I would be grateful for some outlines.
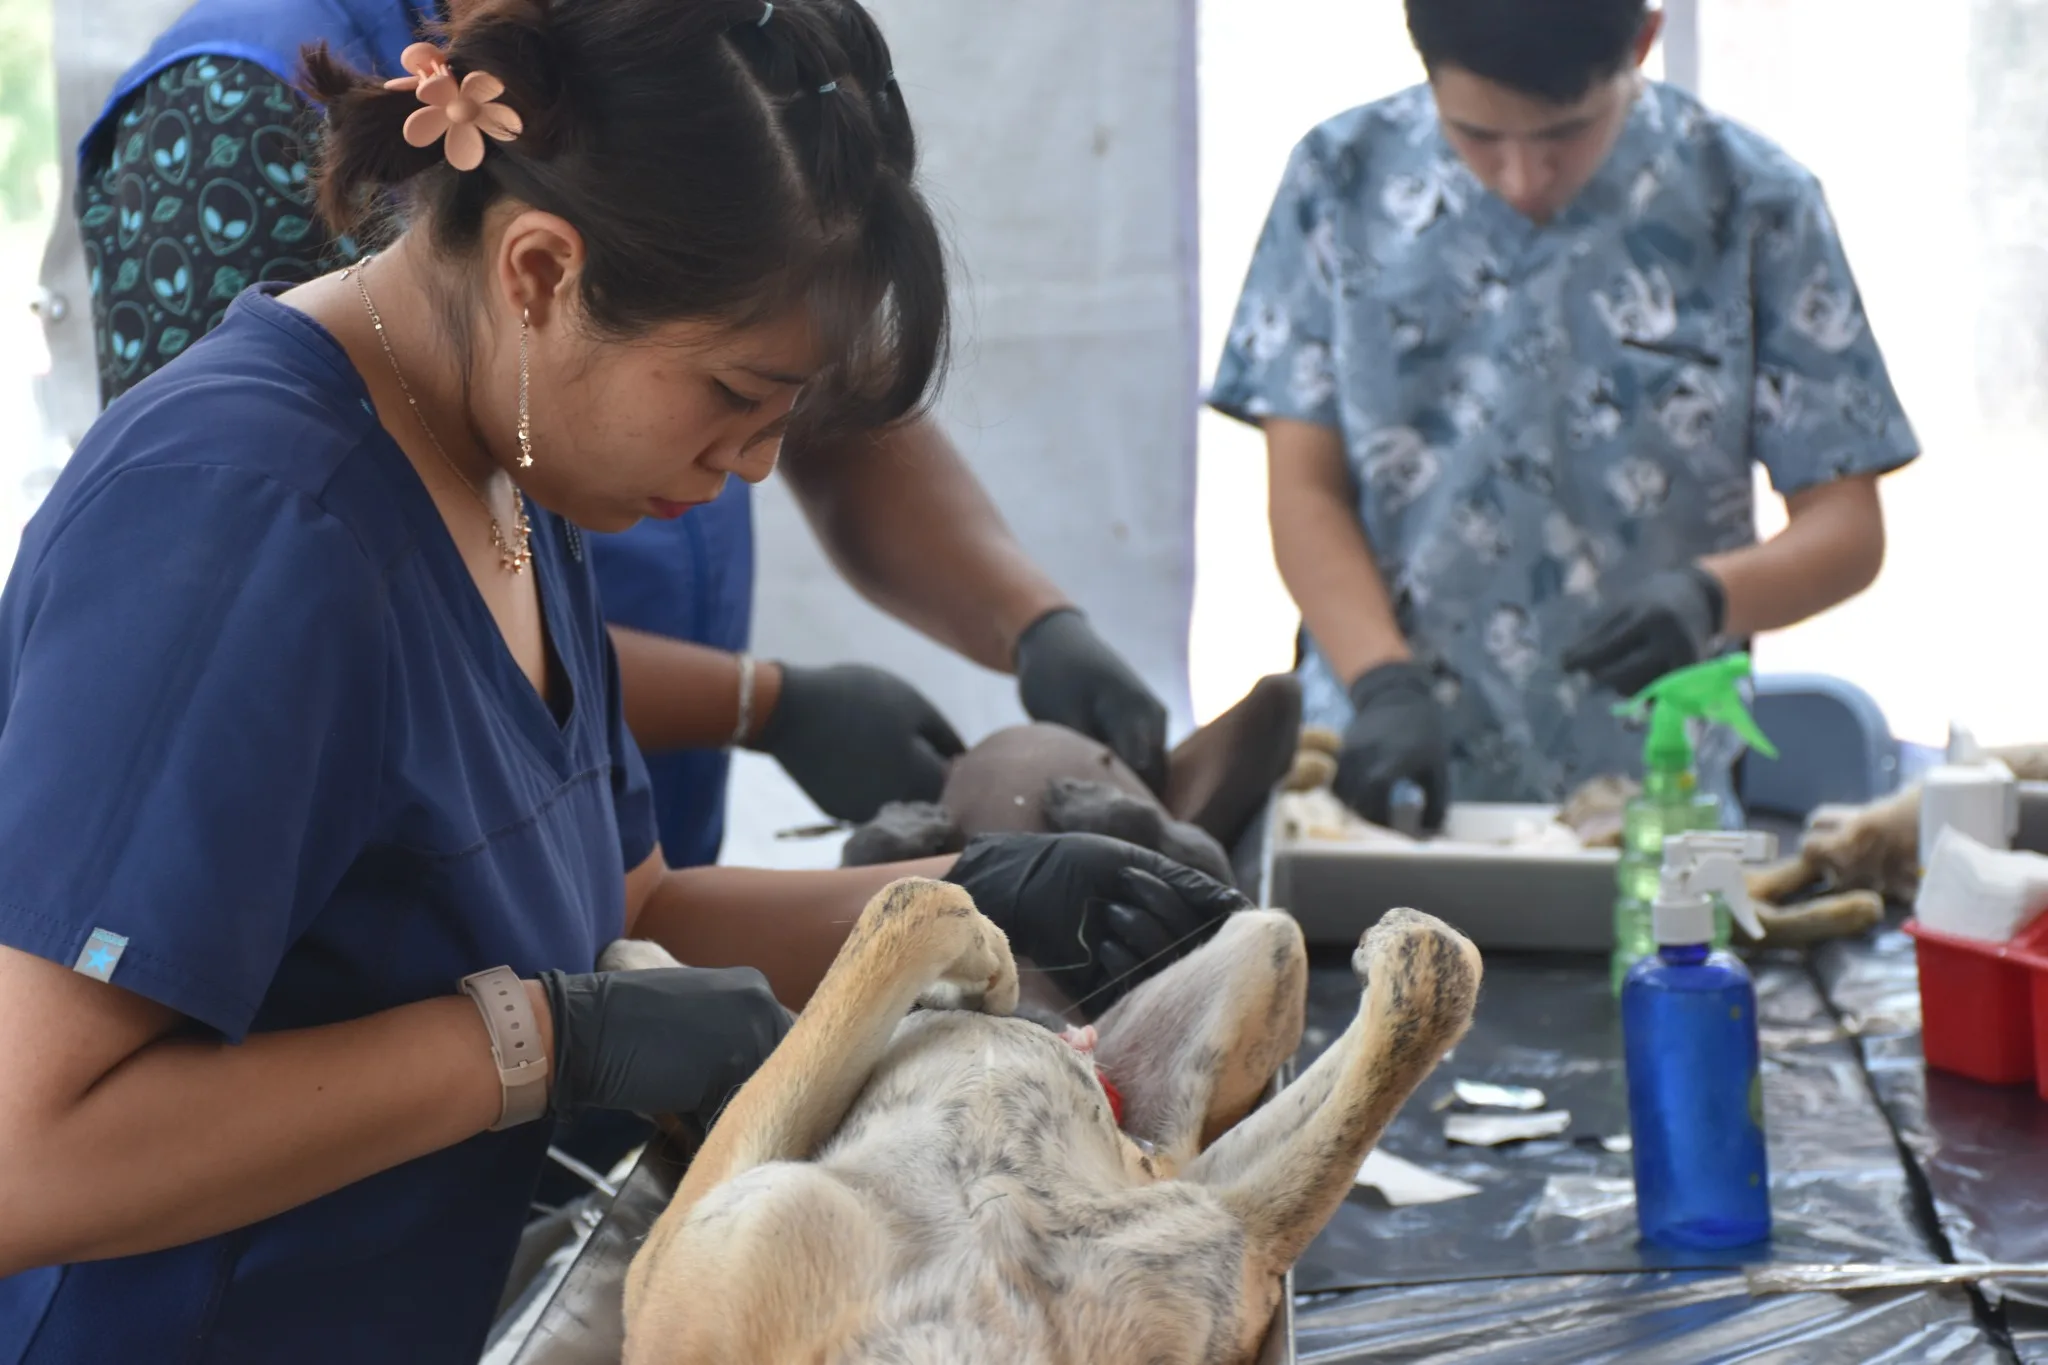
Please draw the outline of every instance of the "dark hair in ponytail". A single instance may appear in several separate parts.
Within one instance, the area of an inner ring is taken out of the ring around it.
[[[464,254],[480,242],[486,209],[507,197],[567,219],[585,238],[582,308],[603,334],[629,338],[664,323],[693,318],[747,326],[795,305],[808,306],[835,361],[802,396],[791,430],[874,429],[913,413],[926,398],[944,361],[948,321],[945,256],[939,234],[915,181],[916,144],[884,39],[858,0],[520,0],[479,0],[439,32],[456,76],[480,69],[498,78],[525,127],[514,143],[490,142],[481,168],[460,174],[446,164],[440,144],[414,149],[401,134],[419,99],[348,68],[321,45],[304,53],[307,92],[327,111],[317,170],[320,210],[335,232],[358,232],[389,208],[425,221],[438,248]]]

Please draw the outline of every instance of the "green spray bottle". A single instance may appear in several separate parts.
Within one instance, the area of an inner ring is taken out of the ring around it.
[[[1777,752],[1745,707],[1738,684],[1752,672],[1749,655],[1735,652],[1667,674],[1615,709],[1618,715],[1649,718],[1643,761],[1643,791],[1625,807],[1617,886],[1611,984],[1618,996],[1623,978],[1636,961],[1656,952],[1653,915],[1667,838],[1692,831],[1720,829],[1723,815],[1718,798],[1700,791],[1690,724],[1695,718],[1730,725],[1752,748],[1773,759]],[[1725,907],[1717,909],[1713,947],[1725,947],[1730,937],[1730,921]]]

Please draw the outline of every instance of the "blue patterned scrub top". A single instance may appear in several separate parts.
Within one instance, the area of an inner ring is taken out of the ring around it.
[[[1646,82],[1609,159],[1569,208],[1540,228],[1483,188],[1443,137],[1429,88],[1420,86],[1327,120],[1297,146],[1255,253],[1209,402],[1250,423],[1280,416],[1341,432],[1366,533],[1404,634],[1448,708],[1455,799],[1554,801],[1592,775],[1639,771],[1641,739],[1610,714],[1616,697],[1562,672],[1558,660],[1613,595],[1659,571],[1755,541],[1751,461],[1761,461],[1780,494],[1906,465],[1918,450],[1887,374],[1817,181],[1777,147],[1669,86]],[[1341,728],[1351,717],[1345,688],[1310,639],[1302,667],[1308,722]]]

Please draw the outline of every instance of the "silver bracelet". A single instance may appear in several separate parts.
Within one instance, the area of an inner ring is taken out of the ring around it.
[[[755,662],[750,654],[741,653],[736,656],[739,672],[737,721],[729,747],[743,747],[752,732],[755,688]]]

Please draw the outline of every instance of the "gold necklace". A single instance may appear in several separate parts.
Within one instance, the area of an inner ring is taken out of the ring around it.
[[[353,278],[386,357],[416,419],[434,451],[477,500],[489,518],[491,535],[503,569],[514,574],[522,573],[531,562],[530,527],[523,496],[515,487],[514,533],[508,537],[483,490],[470,480],[449,456],[420,409],[392,349],[384,325],[367,289],[364,272],[370,261],[366,259],[344,271],[345,277]]]

